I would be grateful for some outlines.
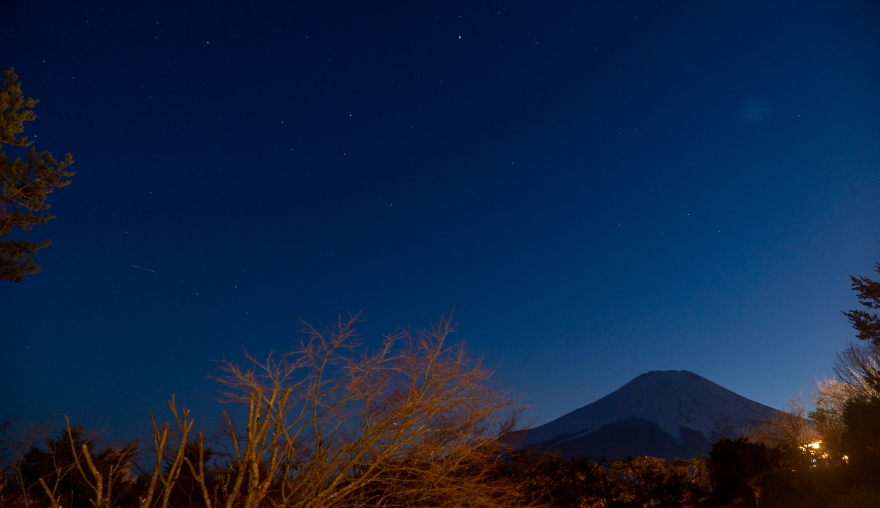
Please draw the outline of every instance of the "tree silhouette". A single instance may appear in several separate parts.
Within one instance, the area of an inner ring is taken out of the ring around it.
[[[56,160],[49,151],[37,152],[32,145],[32,141],[22,135],[25,122],[33,121],[36,117],[32,109],[38,101],[31,98],[24,99],[15,69],[11,68],[3,72],[3,81],[0,87],[0,149],[4,144],[14,147],[31,147],[26,160],[19,158],[10,160],[5,151],[0,151],[0,237],[4,237],[15,229],[30,230],[34,225],[45,224],[54,217],[45,211],[50,207],[46,202],[49,193],[70,183],[69,179],[75,173],[65,170],[74,162],[70,154],[66,154],[62,161]],[[24,239],[0,239],[0,280],[21,282],[25,275],[39,273],[40,267],[32,260],[37,251],[48,246],[51,242],[47,239],[37,243]]]
[[[857,338],[869,344],[851,344],[838,355],[835,372],[848,388],[847,399],[843,410],[842,419],[846,428],[841,437],[841,446],[856,470],[875,481],[880,479],[880,408],[880,317],[877,313],[863,310],[853,310],[844,313],[857,333]],[[880,309],[880,282],[861,276],[851,276],[852,289],[857,292],[860,304],[871,310]],[[880,262],[875,269],[880,274]]]
[[[876,346],[880,347],[880,317],[876,312],[872,313],[861,310],[853,310],[844,313],[857,333],[857,338],[871,342]],[[880,309],[880,283],[863,276],[851,276],[852,289],[857,292],[859,301],[864,307],[875,310]],[[880,262],[875,265],[875,271],[880,272]]]
[[[87,434],[81,426],[68,426],[54,438],[46,438],[43,447],[33,446],[24,454],[20,469],[22,486],[27,490],[43,490],[45,497],[36,502],[38,496],[34,496],[35,500],[22,503],[27,506],[54,508],[108,508],[112,506],[133,505],[137,498],[128,479],[134,457],[134,445],[122,446],[108,446],[96,452],[96,442],[93,436]],[[82,471],[86,464],[96,473],[101,475],[104,484],[102,491],[108,499],[95,501],[93,479]]]

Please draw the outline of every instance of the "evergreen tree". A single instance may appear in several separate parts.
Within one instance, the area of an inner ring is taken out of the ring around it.
[[[103,477],[104,484],[101,490],[109,494],[105,504],[97,508],[108,508],[104,505],[117,506],[135,506],[138,496],[137,485],[127,477],[133,475],[134,457],[134,444],[126,446],[108,446],[98,452],[95,439],[86,433],[81,426],[73,426],[59,432],[55,438],[46,438],[43,447],[31,446],[23,456],[20,468],[22,488],[31,492],[32,501],[22,504],[35,508],[50,508],[54,505],[72,508],[96,508],[94,502],[95,495],[94,478],[83,472],[92,464]],[[111,489],[105,484],[113,484]]]
[[[32,145],[32,141],[22,135],[25,122],[33,121],[36,117],[33,110],[38,101],[31,98],[24,99],[15,69],[11,68],[3,72],[3,80],[0,86],[0,149],[5,145],[16,147],[31,147],[26,160],[19,158],[10,160],[5,151],[0,150],[0,239],[15,229],[29,230],[35,225],[46,223],[54,217],[45,211],[50,207],[46,202],[49,193],[70,183],[69,179],[74,173],[66,170],[73,162],[72,156],[67,153],[62,161],[56,160],[49,151],[38,152]],[[0,280],[22,282],[24,275],[37,273],[40,269],[32,258],[38,250],[47,247],[50,243],[49,238],[38,243],[23,239],[0,240]]]
[[[857,333],[857,338],[870,343],[863,345],[851,345],[839,355],[836,370],[839,377],[849,384],[850,393],[843,410],[842,419],[846,429],[841,438],[841,445],[855,470],[873,481],[880,481],[880,317],[877,313],[863,310],[854,310],[844,313]],[[857,292],[859,302],[865,307],[871,310],[880,309],[880,282],[861,276],[851,278],[853,290]],[[876,271],[880,274],[880,262],[876,266]]]
[[[880,317],[876,312],[872,313],[862,310],[853,310],[844,313],[857,333],[857,338],[871,342],[876,346],[880,347]],[[880,283],[863,276],[857,277],[851,275],[852,289],[857,292],[859,301],[864,307],[875,310],[880,309]],[[880,272],[880,263],[876,263],[875,271]]]

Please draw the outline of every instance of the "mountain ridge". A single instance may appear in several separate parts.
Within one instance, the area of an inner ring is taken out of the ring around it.
[[[552,421],[524,432],[521,445],[568,455],[582,454],[588,451],[603,451],[614,455],[614,449],[631,456],[652,453],[637,453],[641,448],[633,443],[642,442],[642,448],[659,450],[671,458],[685,458],[679,455],[695,452],[707,452],[712,442],[722,437],[736,439],[749,427],[754,426],[776,414],[777,410],[744,397],[692,372],[691,371],[651,371],[638,376],[617,390],[592,403],[572,411]]]

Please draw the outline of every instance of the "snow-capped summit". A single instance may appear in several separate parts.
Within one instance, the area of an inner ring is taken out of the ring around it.
[[[616,391],[590,404],[524,433],[522,444],[567,455],[614,456],[650,455],[671,458],[689,458],[700,452],[707,452],[711,443],[721,437],[737,438],[746,429],[774,415],[777,410],[743,397],[696,374],[684,371],[653,371],[640,375]]]

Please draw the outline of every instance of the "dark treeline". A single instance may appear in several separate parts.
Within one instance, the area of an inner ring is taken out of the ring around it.
[[[321,504],[308,499],[284,500],[283,481],[275,482],[256,506],[618,506],[692,506],[713,493],[706,460],[672,461],[647,457],[615,462],[593,462],[583,458],[565,459],[516,451],[504,460],[472,465],[480,468],[486,482],[479,486],[466,482],[455,482],[459,488],[503,488],[509,492],[488,499],[479,491],[446,492],[425,504],[413,503],[404,491],[396,494],[380,490],[407,490],[407,480],[392,473],[398,481],[370,487],[348,499]],[[231,499],[230,485],[242,465],[223,461],[211,462],[218,454],[208,448],[202,453],[196,445],[187,447],[185,455],[189,463],[200,464],[200,452],[210,465],[201,480],[199,468],[182,468],[174,478],[174,461],[170,458],[164,461],[158,487],[151,485],[152,473],[136,464],[136,448],[129,446],[106,446],[97,451],[95,440],[86,435],[80,427],[71,427],[27,450],[0,492],[0,507],[88,507],[96,505],[97,477],[103,477],[104,505],[122,508],[152,506],[185,507],[248,506],[250,482],[245,478],[246,489],[237,500]],[[454,471],[459,476],[475,474],[466,466]],[[207,502],[203,494],[203,484],[209,494]],[[85,465],[85,470],[80,470],[77,461]],[[259,467],[265,472],[269,466],[264,464]],[[97,475],[89,471],[93,466]]]
[[[592,461],[585,458],[563,458],[518,451],[506,455],[502,460],[479,460],[445,469],[448,475],[429,497],[418,498],[410,489],[430,489],[416,460],[406,465],[390,464],[383,481],[369,482],[340,499],[319,501],[317,490],[292,499],[284,493],[288,479],[276,478],[258,501],[250,489],[260,490],[260,477],[270,471],[270,463],[249,464],[194,442],[183,447],[182,461],[173,455],[162,458],[158,474],[137,461],[141,451],[135,445],[100,445],[79,426],[72,426],[26,449],[16,464],[7,464],[0,488],[0,506],[12,508],[88,507],[99,506],[126,508],[161,507],[194,508],[248,506],[465,506],[625,507],[877,507],[879,471],[834,460],[808,447],[771,446],[745,438],[715,442],[708,457],[689,460],[669,460],[647,457],[617,461]],[[337,488],[357,483],[356,472]],[[240,473],[248,466],[256,465],[259,471]],[[241,491],[234,490],[238,478],[243,479]],[[447,456],[436,461],[461,459]],[[441,479],[429,474],[432,483]]]

